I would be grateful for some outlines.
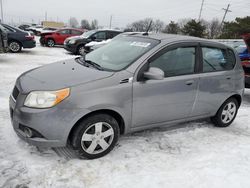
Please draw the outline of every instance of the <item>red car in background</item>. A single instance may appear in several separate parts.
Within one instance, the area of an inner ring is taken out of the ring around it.
[[[245,86],[246,88],[250,88],[250,33],[242,35],[242,37],[246,45],[246,48],[242,47],[243,50],[241,51],[240,52],[237,50],[239,52],[239,56],[241,60],[242,64],[245,74]]]
[[[85,31],[80,29],[66,28],[62,28],[64,29],[55,30],[57,31],[41,33],[40,38],[40,44],[44,46],[45,45],[49,47],[52,47],[56,45],[63,45],[64,42],[66,38],[74,36],[78,36],[83,34],[84,32]]]

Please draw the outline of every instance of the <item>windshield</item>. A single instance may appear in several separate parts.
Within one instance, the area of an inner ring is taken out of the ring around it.
[[[236,48],[236,51],[239,53],[244,53],[246,49],[246,46],[240,46]]]
[[[99,65],[105,69],[111,70],[114,71],[118,71],[123,69],[128,66],[159,43],[159,41],[153,39],[128,36],[122,36],[113,40],[109,43],[98,49],[97,49],[86,55],[85,59],[94,62]]]
[[[0,30],[3,31],[7,32],[8,30],[4,27],[1,25],[0,26]]]
[[[86,38],[87,38],[96,32],[96,30],[91,30],[93,31],[84,32],[81,36],[81,37]]]

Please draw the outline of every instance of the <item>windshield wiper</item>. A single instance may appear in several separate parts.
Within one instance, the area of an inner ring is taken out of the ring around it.
[[[82,64],[85,66],[89,67],[89,65],[99,70],[103,70],[105,69],[98,64],[90,60],[86,60],[85,57],[86,56],[81,56],[83,57],[76,58],[81,61],[81,65]]]

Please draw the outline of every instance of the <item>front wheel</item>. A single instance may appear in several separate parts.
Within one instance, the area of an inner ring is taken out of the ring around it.
[[[82,55],[82,57],[85,53],[84,45],[79,45],[81,46],[78,46],[77,50],[77,54],[80,55]]]
[[[211,118],[211,119],[215,126],[220,127],[226,127],[230,125],[234,120],[237,114],[239,106],[238,101],[234,98],[230,98],[224,102],[214,117]]]
[[[73,133],[71,137],[71,144],[77,155],[81,158],[85,158],[92,159],[99,158],[109,153],[114,147],[118,140],[119,136],[119,126],[116,120],[112,116],[105,114],[97,114],[87,118],[82,121]]]
[[[52,39],[48,39],[47,42],[47,46],[50,47],[54,47],[55,45],[55,41]]]

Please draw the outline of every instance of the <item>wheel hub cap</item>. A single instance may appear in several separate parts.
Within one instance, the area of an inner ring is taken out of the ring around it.
[[[231,122],[235,116],[236,112],[236,107],[235,103],[231,102],[226,105],[225,106],[222,112],[221,118],[223,123],[226,123],[224,124]]]
[[[108,149],[110,145],[111,145],[114,138],[114,131],[111,125],[105,122],[98,122],[88,127],[83,134],[81,139],[81,143],[82,149],[86,152],[90,154],[97,154],[102,152]]]

